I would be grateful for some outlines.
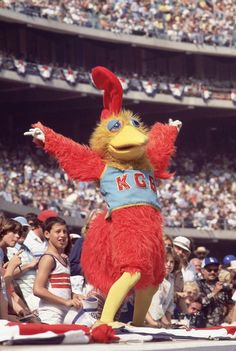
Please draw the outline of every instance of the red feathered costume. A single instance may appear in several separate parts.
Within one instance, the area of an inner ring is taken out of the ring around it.
[[[131,200],[131,206],[116,209],[112,211],[110,218],[106,218],[107,212],[99,214],[92,222],[84,242],[81,261],[84,273],[87,281],[106,295],[110,288],[123,272],[141,272],[141,277],[134,289],[141,289],[151,286],[159,286],[165,275],[164,260],[165,255],[162,234],[162,217],[159,209],[147,204],[133,205]],[[98,151],[77,143],[57,133],[37,122],[33,127],[42,130],[45,135],[44,149],[58,160],[61,166],[72,179],[83,181],[99,181],[104,170],[109,161],[106,157],[107,153]],[[173,125],[164,125],[157,122],[151,129],[148,135],[148,142],[145,148],[145,157],[151,166],[155,178],[168,178],[167,168],[171,157],[175,150],[174,143],[179,130]],[[102,120],[106,119],[112,114],[116,116],[120,113],[122,97],[122,90],[120,84],[112,73],[104,68],[99,67],[93,70],[93,79],[97,87],[105,90],[104,99],[104,109],[102,113]],[[126,164],[130,166],[131,162],[122,162],[122,168],[126,170]]]

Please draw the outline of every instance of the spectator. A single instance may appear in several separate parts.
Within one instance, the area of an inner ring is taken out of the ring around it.
[[[193,281],[197,280],[196,279],[196,274],[195,267],[189,262],[189,258],[191,253],[191,241],[187,238],[183,236],[177,236],[173,241],[174,249],[177,255],[180,259],[181,265],[181,271],[183,275],[183,278],[184,282]]]
[[[37,219],[32,223],[31,228],[24,241],[24,244],[29,250],[33,255],[35,258],[39,257],[43,255],[47,249],[48,245],[48,243],[44,235],[43,228],[44,230],[43,223],[39,220]]]
[[[15,270],[21,263],[21,251],[19,251],[8,263],[4,273],[4,284],[2,280],[1,283],[3,285],[3,289],[1,289],[1,301],[0,308],[1,312],[0,314],[2,319],[7,319],[13,321],[18,321],[17,317],[13,315],[9,315],[8,308],[8,303],[12,304],[13,300],[12,299],[13,290],[12,286],[13,276]],[[13,303],[13,306],[17,307],[16,304]]]
[[[147,324],[151,326],[162,327],[169,327],[171,324],[171,319],[174,309],[174,278],[172,273],[178,269],[179,261],[175,253],[171,248],[167,248],[166,257],[166,264],[165,262],[166,270],[166,277],[160,285],[157,291],[153,297],[150,307],[147,314],[146,319]]]
[[[173,241],[171,237],[167,234],[164,234],[163,237],[164,243],[166,248],[173,248]]]
[[[203,313],[202,307],[203,308],[202,304],[201,299],[196,299],[191,302],[188,307],[188,312],[187,317],[189,320],[189,327],[198,328],[205,328],[206,326],[206,319]]]
[[[184,297],[187,308],[188,308],[190,304],[198,299],[200,294],[199,287],[196,281],[189,281],[184,283],[183,296],[181,297]]]
[[[9,261],[7,268],[4,273],[2,269],[0,271],[0,295],[1,299],[0,310],[0,319],[4,319],[9,320],[18,321],[17,317],[11,316],[8,315],[8,303],[7,296],[8,298],[7,289],[9,292],[11,288],[10,285],[12,281],[12,275],[17,266],[21,263],[20,255],[20,251],[13,259]]]
[[[205,317],[207,321],[207,327],[221,325],[224,321],[229,309],[231,302],[232,291],[225,289],[223,283],[219,281],[218,277],[219,271],[219,262],[217,258],[213,257],[206,257],[202,263],[202,269],[203,279],[198,282],[199,287],[203,305],[203,312]]]
[[[12,219],[9,219],[5,217],[0,217],[0,266],[3,278],[2,282],[5,282],[4,295],[5,298],[8,303],[9,309],[11,309],[11,313],[16,315],[21,316],[25,315],[29,313],[29,309],[16,292],[12,283],[12,270],[7,272],[6,278],[5,280],[6,269],[8,264],[7,249],[9,247],[14,247],[20,237],[22,233],[22,229],[21,224],[17,222]]]
[[[45,223],[45,236],[48,241],[48,248],[41,258],[38,265],[38,270],[34,286],[34,294],[40,298],[39,307],[39,317],[42,323],[53,324],[59,324],[63,322],[69,308],[73,306],[77,308],[81,308],[81,301],[78,295],[72,294],[70,279],[70,268],[67,259],[64,255],[64,253],[69,241],[69,235],[67,229],[66,222],[62,219],[58,217],[49,217]]]
[[[230,267],[231,263],[231,262],[236,260],[236,256],[231,254],[227,254],[229,255],[224,256],[222,264],[220,267],[219,274],[219,280],[223,282],[229,282],[231,278],[230,271],[228,268]]]
[[[202,270],[201,266],[202,268],[202,261],[198,258],[194,258],[190,260],[190,263],[195,267],[196,275],[196,279],[201,279],[202,277],[201,268]]]
[[[199,246],[199,248],[198,246],[194,252],[194,254],[196,257],[197,258],[201,260],[202,260],[207,256],[208,256],[210,251],[205,248],[207,247],[203,246]]]
[[[34,222],[37,218],[37,214],[33,213],[27,213],[25,217],[27,221],[27,223],[31,226],[32,226]]]
[[[22,228],[20,224],[12,219],[8,219],[3,217],[0,217],[0,264],[1,268],[4,264],[4,263],[8,262],[7,253],[7,248],[10,247],[14,247],[20,237],[22,232]]]
[[[37,297],[33,293],[33,286],[35,279],[37,266],[39,258],[35,258],[26,245],[24,245],[24,241],[27,235],[30,226],[27,222],[26,218],[22,217],[15,217],[14,220],[22,225],[23,229],[22,232],[22,236],[18,240],[16,244],[13,248],[8,248],[7,255],[9,259],[20,251],[21,253],[21,262],[18,268],[15,269],[13,273],[14,284],[16,284],[19,288],[22,295],[23,300],[24,300],[31,311],[34,311],[38,309],[38,305],[39,301]]]

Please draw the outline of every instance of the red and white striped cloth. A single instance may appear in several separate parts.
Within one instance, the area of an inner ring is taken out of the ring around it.
[[[126,326],[120,330],[113,330],[109,325],[104,324],[93,329],[82,325],[68,324],[53,325],[43,324],[17,323],[9,322],[5,320],[0,320],[0,326],[1,330],[0,337],[0,344],[15,344],[19,345],[40,344],[86,344],[92,342],[103,343],[135,341],[140,342],[150,341],[175,340],[185,339],[186,340],[197,340],[201,339],[206,340],[217,340],[236,339],[236,326],[223,326],[201,329],[192,329],[188,330],[182,329],[169,329],[143,328],[130,326]]]
[[[11,344],[18,345],[41,344],[86,344],[90,342],[109,343],[120,339],[115,335],[115,331],[110,327],[105,324],[92,329],[86,326],[71,324],[65,324],[51,325],[47,324],[15,323],[4,320],[0,320],[0,327],[1,331],[0,336],[0,344],[10,345]]]

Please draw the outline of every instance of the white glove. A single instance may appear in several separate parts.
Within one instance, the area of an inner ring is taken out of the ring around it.
[[[44,143],[45,141],[45,135],[41,129],[37,128],[30,128],[32,129],[28,129],[30,130],[24,133],[25,136],[31,136],[36,139]]]
[[[179,132],[182,126],[182,122],[178,120],[174,120],[174,121],[171,119],[169,119],[168,124],[172,126],[175,126],[177,128],[178,132]]]

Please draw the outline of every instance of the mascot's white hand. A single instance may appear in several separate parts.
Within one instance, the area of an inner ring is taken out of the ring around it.
[[[172,126],[175,126],[177,128],[178,132],[179,132],[182,126],[182,122],[178,120],[174,120],[174,121],[171,119],[169,119],[168,124]]]
[[[25,136],[31,136],[36,139],[44,143],[45,141],[45,135],[41,129],[37,128],[30,128],[32,129],[28,129],[30,130],[24,133]]]

